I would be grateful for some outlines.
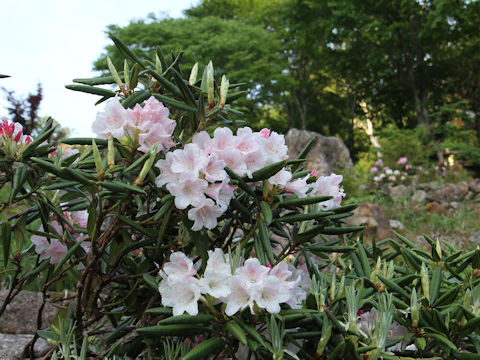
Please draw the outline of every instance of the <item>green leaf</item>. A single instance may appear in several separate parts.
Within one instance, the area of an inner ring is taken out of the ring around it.
[[[143,68],[145,68],[144,64],[140,58],[130,50],[126,44],[110,32],[108,34],[122,54],[129,59],[136,63]]]
[[[105,188],[114,192],[118,191],[121,192],[125,193],[134,192],[146,195],[146,192],[142,189],[134,185],[126,184],[118,181],[106,182],[101,181],[103,182],[99,182],[96,184],[100,185]]]
[[[109,75],[109,76],[96,77],[90,78],[81,78],[73,79],[73,82],[91,86],[98,85],[102,85],[111,84],[115,83],[115,78],[114,80],[113,76]]]
[[[326,245],[319,243],[320,244],[315,244],[306,246],[306,249],[313,252],[331,252],[344,253],[348,253],[356,250],[356,247],[352,246],[344,246]]]
[[[148,285],[153,289],[156,291],[158,291],[158,285],[155,279],[152,275],[148,274],[143,274],[143,278]]]
[[[259,236],[262,243],[263,250],[265,251],[267,257],[269,262],[272,266],[275,264],[275,260],[271,246],[268,229],[266,223],[264,219],[260,218],[259,221]]]
[[[392,291],[396,292],[400,295],[404,297],[406,299],[410,300],[410,295],[404,289],[399,286],[394,282],[383,277],[379,275],[378,274],[378,278]]]
[[[240,326],[233,319],[225,324],[225,327],[229,333],[233,335],[236,339],[240,341],[242,344],[247,345],[247,338],[244,332]]]
[[[185,314],[169,317],[158,322],[158,325],[182,324],[196,324],[209,323],[213,321],[215,317],[213,315],[205,314],[191,315]]]
[[[332,197],[330,196],[315,196],[311,197],[299,198],[292,196],[288,196],[290,197],[283,198],[281,201],[281,206],[302,206],[306,205],[315,204],[332,199]]]
[[[193,112],[197,112],[197,109],[186,104],[171,98],[155,93],[156,94],[153,94],[156,98],[162,102],[172,106],[181,110],[183,110]]]
[[[367,255],[366,251],[362,243],[358,242],[360,243],[357,244],[359,253],[359,257],[365,277],[370,278],[371,269],[369,261]]]
[[[87,85],[83,85],[74,84],[70,85],[65,85],[65,89],[66,88],[70,90],[82,92],[91,94],[98,95],[109,98],[109,97],[113,97],[117,94],[115,92],[107,89]]]
[[[136,104],[140,104],[151,96],[151,92],[147,90],[140,90],[142,91],[138,91],[133,94],[132,94],[125,99],[122,103],[125,108],[133,108]]]
[[[455,344],[452,342],[446,337],[440,334],[434,333],[428,333],[424,335],[440,342],[448,347],[453,350],[456,351],[458,350]]]
[[[225,342],[222,338],[218,337],[214,337],[206,340],[195,346],[195,347],[182,357],[182,360],[198,360],[207,359],[210,355],[215,354],[219,352],[224,348]]]
[[[322,212],[312,213],[302,214],[288,215],[278,218],[274,219],[273,222],[282,222],[293,223],[298,221],[317,220],[334,214],[334,212],[330,211],[325,211],[327,212]]]
[[[155,71],[151,69],[149,69],[149,73],[167,89],[175,95],[175,96],[182,97],[182,94],[179,88],[171,82],[161,75],[159,74]],[[157,95],[159,94],[154,94]]]
[[[266,202],[262,201],[261,201],[260,205],[262,212],[264,218],[267,223],[271,223],[273,217],[272,212],[269,206]]]
[[[60,340],[60,336],[57,334],[51,331],[41,330],[37,330],[37,334],[42,338],[46,339],[47,340],[52,340],[55,342],[59,342]]]
[[[94,140],[97,145],[100,146],[107,146],[108,142],[108,140],[107,139],[93,138],[67,138],[65,139],[60,139],[59,142],[64,144],[71,145],[91,145],[93,140]]]
[[[285,160],[278,162],[267,166],[252,173],[252,178],[245,178],[243,179],[247,182],[253,182],[262,181],[267,179],[276,174],[286,166],[287,161]]]
[[[305,146],[300,152],[297,156],[296,159],[305,159],[308,154],[315,143],[316,143],[317,139],[316,137],[313,137]],[[300,164],[295,164],[297,165],[292,166],[292,172],[293,172],[297,169]]]
[[[168,336],[189,337],[195,335],[203,334],[211,330],[203,326],[195,325],[173,324],[171,325],[159,325],[142,328],[137,329],[136,331],[143,334],[158,336]]]
[[[28,171],[25,165],[20,165],[16,170],[13,177],[13,182],[11,191],[10,196],[10,201],[14,200],[17,194],[22,188],[26,180],[28,175]]]
[[[243,190],[253,197],[256,198],[256,196],[253,190],[247,185],[243,179],[232,170],[230,168],[226,167],[225,166],[225,170],[231,179],[235,180],[238,182],[238,186]]]
[[[4,268],[7,268],[10,250],[11,240],[11,227],[9,223],[5,221],[2,225],[1,229],[2,245],[3,252]]]
[[[162,315],[172,315],[172,308],[168,307],[157,307],[155,308],[147,309],[146,312],[149,313],[157,314]]]
[[[436,303],[435,302],[439,293],[442,279],[442,268],[438,265],[433,271],[432,275],[432,279],[429,288],[429,300],[430,304]]]

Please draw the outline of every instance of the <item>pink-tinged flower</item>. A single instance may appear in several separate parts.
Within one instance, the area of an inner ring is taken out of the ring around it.
[[[46,250],[46,254],[50,259],[50,264],[56,264],[60,262],[66,254],[68,250],[68,248],[64,245],[60,243],[57,239],[51,239],[49,248]]]
[[[132,122],[131,118],[134,112],[130,109],[125,109],[120,102],[118,97],[114,97],[108,101],[105,107],[105,111],[97,113],[96,119],[92,125],[92,131],[100,137],[102,138],[106,138],[110,135],[115,138],[119,139],[125,137],[125,131],[128,125]]]
[[[179,209],[186,209],[189,205],[198,206],[203,204],[206,199],[205,194],[204,194],[208,187],[208,183],[206,180],[195,178],[190,177],[188,173],[181,176],[178,182],[174,182],[167,184],[167,188],[170,193],[175,197],[175,206]]]
[[[198,146],[204,153],[208,154],[211,152],[212,144],[212,140],[209,134],[205,131],[202,131],[196,134],[195,134],[192,140],[192,143]]]
[[[375,164],[378,166],[383,166],[383,161],[381,160],[377,160]]]
[[[272,130],[265,128],[261,130],[260,129],[259,135],[262,137],[266,139],[270,136],[271,131]]]
[[[192,226],[192,230],[197,231],[204,227],[208,229],[212,229],[217,226],[217,219],[226,211],[214,203],[212,199],[206,199],[203,203],[194,207],[188,211],[188,218],[193,221],[194,221],[194,225]]]
[[[227,174],[224,169],[226,165],[223,160],[219,160],[215,154],[211,154],[207,159],[204,166],[203,165],[202,171],[205,175],[205,179],[210,182],[222,181],[227,178]]]
[[[254,300],[249,285],[239,276],[233,276],[230,281],[231,292],[228,296],[221,299],[227,305],[224,313],[228,316],[232,316],[239,311],[249,306],[253,314],[253,310]]]
[[[290,171],[286,171],[284,167],[283,169],[273,176],[269,178],[269,182],[273,185],[286,186],[289,181],[290,181],[292,177],[292,173]]]
[[[205,194],[212,198],[221,209],[226,210],[230,202],[233,197],[235,188],[231,185],[229,185],[227,180],[225,180],[221,183],[210,184],[208,188],[205,192]]]
[[[412,165],[408,164],[405,166],[405,170],[409,170],[412,169]]]
[[[266,165],[284,160],[288,158],[287,151],[288,153],[288,148],[285,143],[284,135],[280,135],[276,132],[272,131],[265,143],[265,152],[267,159]]]
[[[178,174],[186,175],[197,178],[199,174],[200,169],[202,169],[205,164],[206,160],[206,156],[202,153],[197,145],[193,144],[187,144],[183,149],[179,149],[172,152],[172,156],[171,171]]]
[[[371,167],[370,170],[370,172],[374,174],[378,172],[378,168],[376,167]]]
[[[88,212],[87,210],[83,210],[81,211],[76,211],[71,213],[71,217],[74,223],[78,224],[78,226],[82,228],[86,228],[87,227],[88,219]]]
[[[168,183],[174,182],[178,181],[178,176],[171,168],[174,161],[174,157],[172,152],[168,152],[165,159],[158,160],[155,166],[160,169],[160,175],[156,179],[156,186],[160,187]]]
[[[236,147],[237,139],[229,128],[224,127],[215,129],[213,138],[211,143],[213,152],[218,153],[228,149],[234,148]]]
[[[35,245],[35,252],[40,255],[40,259],[42,260],[48,258],[48,256],[46,253],[47,250],[50,245],[50,244],[46,238],[41,236],[35,235],[34,234],[31,238],[31,242]],[[39,230],[43,231],[43,227]]]
[[[204,272],[204,276],[200,281],[201,291],[212,296],[216,298],[220,298],[228,296],[232,292],[230,285],[231,274],[229,271],[228,273],[216,271],[212,269]]]
[[[316,170],[312,170],[309,175],[311,177],[317,177],[317,171]]]
[[[267,275],[270,270],[268,267],[261,265],[257,258],[250,258],[245,261],[243,266],[237,268],[235,274],[241,277],[247,284],[252,285],[261,285],[263,278]]]
[[[172,311],[174,316],[182,315],[185,312],[191,315],[198,315],[198,303],[201,293],[201,289],[199,280],[193,277],[184,278],[173,276],[165,276],[161,271],[162,280],[159,285],[159,291],[162,297],[161,301],[164,306],[168,306],[173,308]]]
[[[239,175],[242,176],[246,174],[248,169],[241,152],[235,148],[230,148],[232,149],[227,149],[220,151],[215,152],[220,160],[223,160],[229,168]]]
[[[165,264],[163,270],[167,277],[175,277],[184,278],[191,277],[196,274],[196,271],[193,264],[192,260],[187,257],[183,252],[176,252],[170,255],[170,261]]]
[[[270,270],[269,275],[274,276],[283,281],[285,281],[291,278],[292,274],[287,263],[283,261],[282,261]]]
[[[280,304],[288,301],[291,297],[291,287],[289,282],[280,280],[278,277],[274,276],[266,275],[263,279],[262,287],[255,294],[254,299],[258,307],[266,309],[270,313],[279,313],[280,309]]]
[[[66,148],[63,152],[61,158],[64,159],[79,153],[79,149]]]
[[[172,123],[167,126],[163,124],[152,124],[148,131],[146,132],[139,133],[138,138],[140,146],[138,150],[145,153],[149,152],[154,145],[158,144],[157,152],[166,151],[175,145],[172,136],[176,124],[173,120]]]
[[[245,155],[259,151],[259,144],[256,139],[253,135],[253,133],[251,129],[247,127],[238,129],[237,134],[237,140],[236,147],[241,153]]]
[[[401,157],[397,160],[397,164],[406,164],[408,160],[408,158],[406,157]]]
[[[24,139],[23,140],[27,145],[31,143],[32,142],[32,138],[29,136],[24,136]]]
[[[285,187],[285,189],[295,194],[300,198],[302,198],[306,196],[306,192],[310,189],[310,185],[306,182],[307,178],[306,177],[304,178],[300,178],[293,181],[287,183]]]

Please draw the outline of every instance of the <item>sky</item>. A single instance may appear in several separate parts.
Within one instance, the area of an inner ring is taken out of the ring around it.
[[[98,96],[76,92],[65,89],[65,85],[72,84],[72,79],[92,77],[98,75],[92,71],[92,63],[102,53],[105,46],[112,43],[105,32],[107,26],[111,24],[125,26],[132,20],[144,18],[150,13],[163,17],[167,16],[175,18],[183,16],[183,11],[197,4],[199,0],[54,0],[0,0],[0,74],[10,75],[11,78],[0,79],[0,87],[15,91],[17,96],[25,97],[30,93],[35,93],[39,82],[43,88],[43,98],[39,112],[40,116],[50,115],[63,126],[72,129],[71,136],[92,137],[91,125],[95,118],[97,111],[102,111],[104,105],[95,106]],[[8,115],[4,91],[0,91],[0,118]]]

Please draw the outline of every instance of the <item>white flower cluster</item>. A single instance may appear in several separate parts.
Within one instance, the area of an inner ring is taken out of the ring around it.
[[[201,294],[207,294],[226,304],[225,312],[229,317],[248,306],[253,311],[254,305],[271,313],[279,313],[281,303],[287,303],[293,308],[300,308],[311,286],[311,280],[305,269],[296,269],[293,265],[282,262],[272,268],[261,265],[257,258],[249,258],[232,273],[232,268],[229,257],[221,249],[217,248],[213,251],[208,251],[209,257],[203,277],[199,278],[195,276],[197,272],[191,259],[181,252],[175,252],[170,257],[170,262],[166,263],[160,273],[162,279],[159,285],[159,291],[162,297],[162,304],[169,307],[173,307],[173,315],[180,315],[186,312],[192,315],[198,315],[198,301]]]
[[[96,119],[92,125],[93,132],[102,138],[106,138],[110,135],[115,138],[119,139],[124,138],[129,138],[139,145],[138,150],[147,153],[156,142],[158,145],[158,151],[166,151],[170,148],[175,145],[172,135],[176,126],[176,122],[168,118],[170,110],[152,96],[145,103],[143,107],[137,103],[133,109],[125,109],[117,96],[108,101],[104,112],[97,113]]]
[[[155,181],[158,187],[166,185],[167,190],[175,197],[175,206],[179,209],[188,209],[188,218],[194,222],[192,229],[197,231],[203,228],[212,229],[217,226],[218,219],[227,209],[234,194],[235,187],[229,185],[230,179],[224,169],[227,166],[240,176],[252,177],[252,173],[266,166],[289,158],[284,136],[268,129],[254,132],[248,127],[238,129],[235,136],[229,128],[218,128],[214,131],[213,138],[205,131],[195,134],[191,143],[186,144],[183,149],[167,151],[175,145],[172,136],[177,122],[168,118],[169,110],[153,97],[148,98],[143,107],[138,104],[132,109],[125,109],[117,97],[108,101],[104,112],[98,113],[92,128],[97,135],[105,138],[110,135],[116,138],[126,138],[139,145],[138,150],[148,152],[154,144],[158,143],[158,150],[166,152],[165,158],[155,163],[161,172]],[[333,199],[320,204],[321,209],[328,210],[339,206],[345,194],[338,184],[343,180],[341,175],[320,176],[314,184],[308,184],[307,180],[310,176],[293,180],[291,172],[284,168],[269,179],[270,184],[301,197],[322,195],[333,196]]]

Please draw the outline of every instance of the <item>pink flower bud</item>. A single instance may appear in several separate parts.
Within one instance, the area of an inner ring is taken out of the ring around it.
[[[16,142],[20,141],[23,135],[23,133],[21,129],[16,135],[14,139],[15,143]]]
[[[317,177],[317,171],[316,170],[312,170],[309,176],[312,177]]]
[[[375,164],[378,166],[382,166],[383,165],[383,161],[381,160],[377,160]]]
[[[412,169],[412,165],[408,164],[405,166],[405,170],[409,170]]]
[[[370,170],[371,173],[377,173],[378,172],[378,168],[376,167],[371,167]]]
[[[32,142],[32,138],[30,136],[26,136],[25,141],[25,142],[27,145],[31,143]]]
[[[10,123],[9,125],[8,123],[6,130],[4,125],[4,130],[9,138],[10,137],[11,137],[14,132],[15,128],[14,123]]]
[[[406,157],[401,157],[397,160],[397,164],[405,164],[408,160],[408,158]]]

